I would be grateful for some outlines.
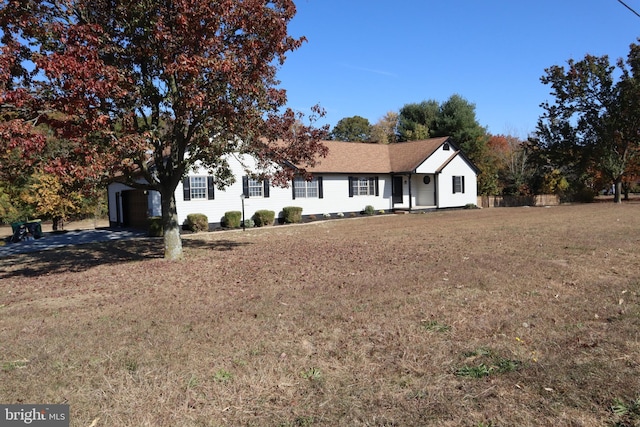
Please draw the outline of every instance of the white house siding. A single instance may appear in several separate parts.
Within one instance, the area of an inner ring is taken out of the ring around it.
[[[391,183],[389,175],[362,174],[353,175],[359,177],[378,177],[378,196],[357,196],[349,197],[349,174],[317,174],[318,177],[322,177],[323,197],[305,198],[298,197],[293,200],[293,191],[290,185],[286,188],[269,185],[269,197],[250,197],[244,199],[245,218],[251,218],[257,210],[271,210],[275,212],[276,218],[280,216],[284,207],[295,206],[303,208],[302,214],[320,216],[326,213],[335,214],[339,212],[345,213],[362,211],[367,205],[373,206],[375,210],[391,210]],[[233,157],[228,157],[229,164],[237,181],[223,190],[214,189],[214,200],[202,199],[184,200],[182,182],[178,185],[176,192],[178,219],[181,225],[189,213],[200,213],[206,215],[210,223],[220,223],[226,211],[241,211],[243,190],[242,177],[246,174],[244,167],[253,167],[252,161],[248,156],[243,159],[244,166]],[[190,173],[191,176],[207,176],[208,172],[203,168]]]
[[[321,216],[325,214],[360,212],[370,205],[377,211],[382,210],[435,207],[439,208],[460,207],[477,202],[476,174],[474,168],[461,155],[457,155],[454,145],[447,151],[441,146],[426,159],[413,171],[400,172],[403,179],[403,198],[401,203],[393,204],[392,191],[393,177],[391,173],[384,172],[373,174],[338,172],[323,173],[319,171],[315,172],[316,177],[322,178],[322,198],[317,197],[309,198],[298,197],[294,199],[292,187],[284,188],[269,185],[269,197],[251,197],[244,199],[245,218],[251,218],[256,211],[265,209],[274,211],[277,217],[281,216],[283,207],[296,206],[303,208],[302,214]],[[182,224],[190,213],[201,213],[207,216],[209,223],[220,223],[226,211],[242,211],[243,176],[246,175],[245,168],[252,170],[254,164],[248,155],[242,161],[243,165],[233,156],[229,156],[228,160],[236,182],[223,190],[214,189],[213,200],[207,192],[206,198],[185,200],[183,184],[179,184],[176,190],[176,197],[178,220]],[[121,195],[130,188],[123,184],[113,183],[109,186],[109,217],[111,224],[121,224],[124,217]],[[377,178],[378,188],[378,195],[354,196],[349,197],[350,177],[359,178]],[[160,194],[149,190],[147,201],[147,216],[161,216]],[[453,193],[453,176],[464,176],[464,193]],[[190,171],[190,176],[209,177],[208,171],[204,169]],[[425,184],[423,180],[426,175],[431,178],[429,184]],[[138,192],[136,200],[141,200]],[[208,178],[207,188],[210,182]]]
[[[462,207],[468,204],[477,204],[477,184],[476,175],[465,160],[461,156],[457,156],[449,162],[437,176],[438,194],[438,198],[437,202],[439,208]],[[464,176],[464,193],[453,193],[453,176]]]
[[[436,205],[435,196],[435,180],[433,174],[414,174],[412,177],[412,192],[413,202],[412,206],[417,207],[433,207]],[[425,176],[428,176],[430,181],[429,184],[425,184],[424,181]]]
[[[456,151],[455,147],[449,144],[443,144],[426,159],[416,168],[415,172],[419,174],[427,174],[432,173],[440,168]],[[445,150],[444,147],[447,145],[449,146],[449,150]]]
[[[292,206],[302,207],[302,215],[314,215],[321,216],[326,213],[335,214],[339,212],[345,213],[362,211],[367,205],[373,206],[375,210],[390,210],[390,185],[385,177],[379,177],[379,196],[357,196],[349,197],[349,185],[348,176],[336,175],[322,175],[323,197],[304,198],[298,197],[293,199],[291,186],[285,188],[270,186],[269,197],[250,197],[244,199],[245,218],[251,218],[257,210],[273,210],[277,217],[281,216],[283,207]],[[177,201],[177,207],[179,222],[183,223],[189,213],[201,213],[207,216],[209,223],[220,223],[226,211],[242,211],[242,181],[241,176],[236,175],[237,181],[223,191],[215,189],[215,196],[213,200],[184,200],[182,183],[176,189]],[[385,197],[385,192],[389,192],[389,196]]]

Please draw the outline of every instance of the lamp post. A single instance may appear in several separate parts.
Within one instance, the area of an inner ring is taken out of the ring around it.
[[[244,232],[245,230],[245,199],[246,197],[244,193],[243,192],[240,196],[242,203],[242,228]]]

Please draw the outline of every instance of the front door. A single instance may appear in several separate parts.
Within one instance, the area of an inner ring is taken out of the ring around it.
[[[403,204],[403,193],[404,189],[403,182],[403,176],[393,176],[392,183],[392,204]]]
[[[121,192],[122,198],[122,204],[123,218],[122,222],[124,227],[141,228],[147,228],[148,196],[141,190],[128,190]]]

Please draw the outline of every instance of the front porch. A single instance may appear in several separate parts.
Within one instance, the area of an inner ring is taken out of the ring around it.
[[[433,174],[405,174],[401,175],[392,175],[392,210],[395,212],[407,211],[408,212],[433,210],[437,208],[437,184],[436,186],[437,175]]]

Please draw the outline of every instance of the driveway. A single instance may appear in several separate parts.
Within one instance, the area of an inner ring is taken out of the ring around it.
[[[14,243],[8,243],[0,247],[0,258],[18,254],[48,250],[59,248],[71,245],[79,245],[83,244],[146,237],[147,233],[139,230],[123,229],[100,228],[98,229],[91,229],[70,231],[61,233],[46,232],[42,238]]]

